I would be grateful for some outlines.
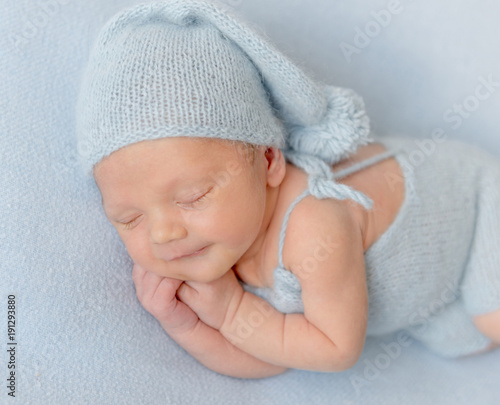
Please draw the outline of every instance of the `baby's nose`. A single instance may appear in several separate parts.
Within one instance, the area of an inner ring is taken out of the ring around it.
[[[159,219],[153,220],[151,226],[150,230],[150,234],[151,242],[155,244],[164,244],[175,240],[184,239],[187,235],[187,231],[184,226],[174,219],[162,218],[164,219]]]

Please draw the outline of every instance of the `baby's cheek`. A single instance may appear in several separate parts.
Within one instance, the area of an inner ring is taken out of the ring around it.
[[[134,262],[141,264],[145,267],[146,266],[146,262],[150,262],[152,257],[151,250],[147,241],[139,233],[136,235],[125,235],[121,236],[122,242],[123,242],[128,253]]]

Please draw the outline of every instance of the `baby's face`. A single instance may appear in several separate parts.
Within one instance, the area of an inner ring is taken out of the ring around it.
[[[148,270],[162,276],[186,280],[209,282],[218,278],[231,268],[256,239],[262,224],[266,203],[266,182],[265,163],[252,162],[249,156],[234,147],[216,140],[202,140],[183,137],[175,137],[137,143],[114,152],[95,167],[95,179],[101,193],[106,216],[117,230],[133,261]]]

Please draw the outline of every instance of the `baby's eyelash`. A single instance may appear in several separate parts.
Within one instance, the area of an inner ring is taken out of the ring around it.
[[[137,217],[132,220],[126,223],[123,223],[124,227],[124,229],[128,230],[129,229],[131,228],[133,224],[139,217]]]
[[[192,202],[184,203],[184,205],[194,205],[203,201],[207,198],[207,194],[213,189],[211,187],[207,192]],[[124,229],[126,230],[130,229],[140,216],[139,216],[126,223],[120,223],[122,224]]]
[[[207,198],[207,194],[212,190],[210,188],[207,192],[197,199],[193,201],[188,203],[183,203],[186,205],[193,205],[199,203],[203,201]]]

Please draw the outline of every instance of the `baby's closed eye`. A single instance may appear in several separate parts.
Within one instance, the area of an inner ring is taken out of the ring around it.
[[[208,194],[210,193],[213,188],[212,186],[209,190],[200,196],[189,202],[184,203],[180,203],[180,204],[189,206],[198,204],[204,201],[208,198]]]

